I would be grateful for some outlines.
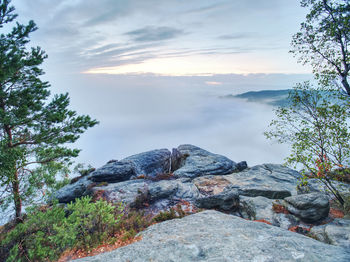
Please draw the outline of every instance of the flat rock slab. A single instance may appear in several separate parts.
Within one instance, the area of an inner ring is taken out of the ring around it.
[[[282,261],[286,262],[293,261],[307,262],[318,261],[326,262],[330,261],[345,262],[350,261],[350,254],[348,250],[341,247],[331,246],[299,234],[288,231],[262,223],[249,221],[233,216],[214,211],[205,211],[179,219],[176,219],[153,225],[141,233],[142,240],[124,247],[92,257],[88,257],[76,260],[81,262],[86,261],[97,261],[109,262],[113,261],[124,262],[129,261],[138,262],[153,261],[183,262],[192,261],[236,261],[243,262],[260,261],[269,262]]]
[[[191,145],[181,145],[176,149],[186,158],[182,162],[182,166],[174,172],[174,175],[179,178],[186,177],[191,178],[191,179],[199,176],[212,175],[223,175],[238,171],[238,167],[236,163],[224,156],[212,153],[198,147]]]
[[[330,209],[329,200],[326,195],[322,193],[315,192],[313,193],[304,194],[288,197],[284,199],[287,208],[289,212],[295,215],[301,219],[306,222],[314,222],[318,221],[327,217]]]
[[[298,178],[302,176],[296,171],[281,165],[269,164],[265,164],[252,167],[241,172],[223,176],[222,177],[228,181],[233,185],[239,187],[240,195],[253,197],[260,196],[272,199],[283,199],[286,197],[297,194],[296,186],[298,183]]]

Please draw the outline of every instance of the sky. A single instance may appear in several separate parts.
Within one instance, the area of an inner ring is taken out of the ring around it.
[[[103,73],[112,74],[149,73],[161,75],[195,75],[269,73],[308,73],[307,68],[297,64],[295,60],[288,52],[292,34],[296,32],[306,13],[299,5],[299,0],[158,0],[12,0],[22,21],[33,19],[39,28],[32,38],[50,55],[49,65],[53,64],[51,68],[91,74]]]
[[[291,37],[297,31],[307,12],[299,4],[299,0],[107,0],[12,0],[20,22],[25,23],[32,18],[40,28],[32,34],[31,45],[40,45],[49,55],[43,66],[46,73],[43,78],[50,82],[53,93],[69,92],[71,99],[71,107],[82,114],[88,114],[100,121],[99,125],[86,132],[76,144],[82,151],[78,160],[98,167],[111,159],[119,159],[129,155],[157,148],[171,148],[187,142],[227,156],[236,162],[246,160],[249,165],[268,162],[280,163],[286,155],[287,147],[269,143],[262,135],[273,116],[272,108],[265,105],[248,104],[243,101],[222,99],[222,96],[254,90],[291,88],[295,83],[310,78],[311,69],[298,63],[289,52]]]

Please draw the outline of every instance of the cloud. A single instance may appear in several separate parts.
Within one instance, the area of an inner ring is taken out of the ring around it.
[[[186,12],[187,13],[199,13],[215,10],[228,5],[228,3],[217,3],[210,5],[192,9]]]
[[[148,26],[136,30],[130,31],[124,34],[130,36],[134,41],[139,42],[161,41],[164,40],[172,39],[184,34],[184,32],[185,31],[174,28],[165,26],[159,27]]]
[[[235,40],[251,38],[255,37],[259,34],[258,33],[246,32],[241,32],[243,33],[239,33],[227,34],[221,35],[217,38],[219,39],[224,40]]]
[[[222,82],[214,81],[206,81],[205,84],[210,85],[215,85],[213,86],[218,85],[222,85]]]

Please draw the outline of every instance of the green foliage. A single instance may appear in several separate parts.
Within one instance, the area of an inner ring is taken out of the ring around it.
[[[145,213],[141,211],[129,210],[124,210],[122,218],[118,224],[117,227],[117,231],[121,231],[124,232],[123,239],[124,240],[130,239],[134,237],[139,232],[151,225],[151,218],[149,215],[145,215]]]
[[[75,247],[82,248],[89,248],[93,247],[109,236],[113,233],[115,224],[119,222],[122,216],[122,212],[116,215],[115,210],[116,207],[102,200],[99,200],[94,203],[91,203],[91,197],[84,197],[80,199],[77,199],[75,203],[68,204],[67,209],[70,214],[67,219],[63,222],[65,232],[68,228],[76,234],[76,240]],[[118,207],[119,212],[123,210],[122,203]]]
[[[55,202],[52,207],[42,208],[36,208],[29,210],[28,215],[24,222],[19,224],[11,231],[6,235],[5,239],[1,242],[1,246],[8,251],[8,256],[7,261],[53,261],[59,258],[63,251],[70,248],[80,248],[87,249],[95,246],[113,237],[116,227],[122,218],[124,209],[121,204],[117,207],[110,204],[105,201],[101,201],[91,202],[91,197],[85,197],[81,199],[77,199],[75,203],[69,203],[66,210]]]
[[[68,243],[54,241],[57,232],[54,228],[58,225],[62,225],[62,222],[65,218],[65,214],[64,209],[56,204],[53,207],[43,211],[36,209],[29,210],[28,215],[24,222],[17,225],[14,230],[10,231],[2,242],[1,245],[9,251],[9,255],[6,261],[43,261],[47,260],[51,261],[57,258],[62,251],[70,244]]]
[[[286,164],[296,168],[302,165],[304,177],[301,182],[305,185],[308,177],[311,176],[320,179],[341,203],[343,201],[338,191],[333,185],[331,181],[334,177],[330,172],[336,168],[341,169],[349,167],[350,153],[350,132],[348,122],[350,111],[350,103],[337,91],[313,89],[309,82],[300,84],[290,93],[289,98],[292,102],[290,106],[276,109],[276,113],[277,119],[270,123],[271,130],[265,133],[266,137],[270,139],[276,139],[280,143],[287,143],[291,145],[291,154],[286,160]]]
[[[10,0],[0,0],[0,30],[6,25],[14,24],[12,31],[6,33],[0,31],[0,186],[5,188],[5,194],[1,194],[0,202],[6,205],[11,201],[15,204],[16,218],[21,215],[22,201],[28,201],[40,191],[45,192],[51,187],[56,187],[56,179],[57,174],[65,175],[70,165],[70,158],[78,156],[79,150],[67,147],[67,143],[74,143],[85,130],[95,125],[96,121],[85,115],[79,115],[74,111],[68,109],[69,103],[68,94],[54,95],[50,101],[49,83],[39,79],[44,73],[40,66],[47,57],[44,51],[39,47],[26,48],[29,41],[30,34],[38,29],[32,20],[26,25],[14,23],[17,15],[13,14],[14,8],[10,6]]]
[[[350,96],[350,88],[348,80],[350,68],[350,51],[348,47],[350,43],[350,2],[347,0],[301,0],[301,7],[309,8],[309,12],[306,17],[306,21],[301,24],[300,32],[293,36],[291,52],[299,58],[299,62],[303,64],[309,64],[313,67],[313,72],[321,84],[327,85],[338,77],[344,90]]]

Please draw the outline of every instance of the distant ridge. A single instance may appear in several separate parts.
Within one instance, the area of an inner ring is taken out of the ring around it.
[[[292,89],[287,89],[283,90],[269,90],[255,91],[251,91],[236,95],[227,95],[222,98],[233,98],[246,99],[246,101],[266,104],[274,106],[284,106],[288,105],[288,95],[291,90]]]

